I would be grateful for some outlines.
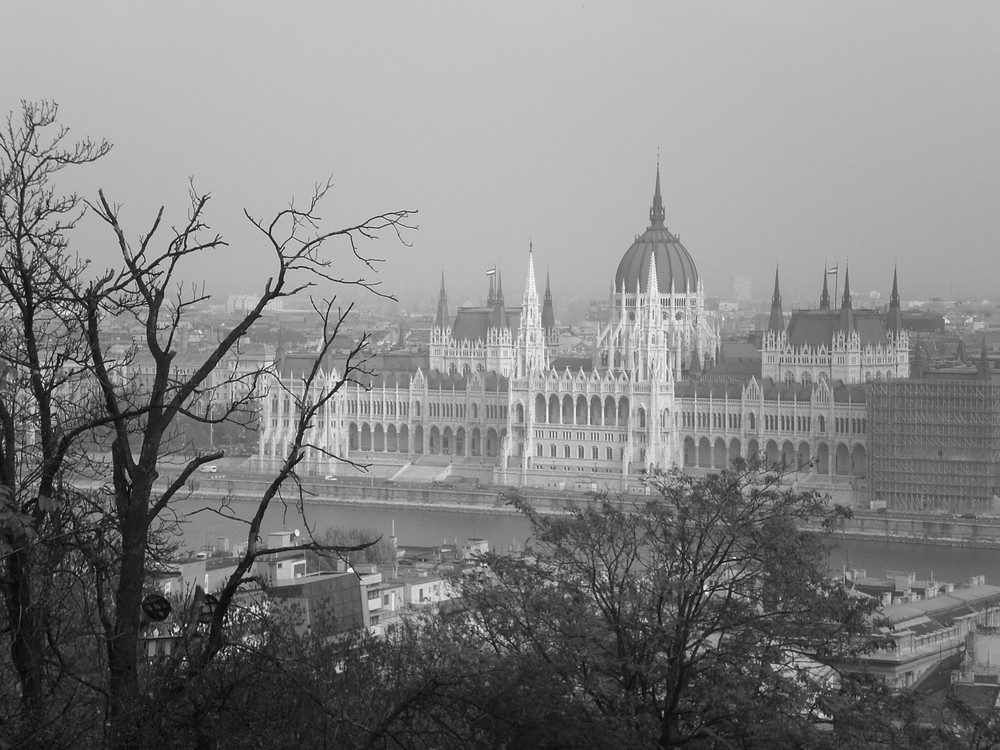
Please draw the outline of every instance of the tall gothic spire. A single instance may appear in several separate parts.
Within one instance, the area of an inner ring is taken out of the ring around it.
[[[768,330],[776,334],[781,334],[784,330],[784,321],[782,309],[782,303],[779,285],[779,273],[776,265],[774,289],[768,326]]]
[[[665,218],[665,212],[662,200],[660,184],[660,178],[659,159],[657,159],[656,178],[653,203],[650,210],[650,221],[652,227],[663,226]]]
[[[898,290],[897,275],[897,271],[894,267],[893,283],[886,323],[886,327],[889,332],[896,335],[900,334],[903,329],[903,323],[900,300]]]
[[[849,280],[849,268],[845,263],[845,282],[841,305],[840,320],[840,329],[845,335],[849,335],[854,329],[854,321]]]
[[[545,369],[547,365],[546,342],[546,334],[543,328],[543,317],[540,313],[533,257],[533,246],[529,243],[528,267],[518,332],[517,371],[522,375]],[[501,308],[495,308],[495,316]]]
[[[502,287],[502,279],[499,269],[496,273],[496,288],[493,300],[492,327],[498,329],[507,328],[507,322],[506,313]]]
[[[830,310],[831,305],[830,302],[830,297],[828,289],[828,280],[829,271],[825,263],[824,265],[823,286],[819,306],[819,310]]]
[[[529,243],[529,250],[528,267],[524,295],[524,305],[538,305],[538,300],[537,289],[533,259],[533,245]]]
[[[651,296],[659,295],[658,278],[658,273],[656,265],[655,252],[650,252],[650,260],[648,268],[647,287],[647,293]],[[658,299],[655,304],[659,305]]]
[[[553,303],[550,286],[549,274],[547,270],[546,277],[546,284],[542,312],[542,327],[547,333],[551,333],[555,326]]]
[[[441,276],[441,285],[435,322],[435,326],[443,330],[448,326],[449,317],[448,312],[448,305],[443,270]]]

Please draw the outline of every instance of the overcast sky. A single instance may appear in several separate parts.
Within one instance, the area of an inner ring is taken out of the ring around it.
[[[233,245],[204,264],[203,274],[218,291],[253,291],[268,274],[267,257],[241,215],[242,207],[264,216],[332,174],[336,186],[323,212],[333,226],[396,207],[420,210],[410,249],[384,239],[376,251],[388,259],[379,276],[404,304],[435,296],[444,269],[453,306],[481,295],[488,266],[501,266],[508,303],[521,298],[529,240],[534,242],[537,272],[551,271],[554,295],[605,296],[622,254],[646,227],[659,149],[668,227],[680,234],[710,295],[728,295],[731,275],[753,275],[756,295],[767,296],[779,262],[786,303],[816,304],[824,263],[850,263],[853,289],[888,293],[896,261],[903,297],[1000,295],[1000,3],[873,2],[639,3],[479,3],[464,1],[445,3],[4,3],[0,109],[10,112],[21,99],[53,98],[74,134],[107,138],[115,148],[103,162],[78,173],[72,184],[89,196],[102,186],[137,233],[161,203],[178,222],[184,215],[188,177],[213,194],[211,220]],[[108,260],[106,232],[84,232],[79,251]]]

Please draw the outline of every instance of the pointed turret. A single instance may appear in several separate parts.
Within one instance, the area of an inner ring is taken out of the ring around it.
[[[659,293],[658,280],[658,272],[656,264],[656,253],[651,251],[648,269],[647,288],[647,293],[652,297],[654,296],[658,298]]]
[[[554,313],[550,284],[549,274],[547,271],[546,278],[546,285],[542,310],[542,326],[547,334],[551,334],[555,326]]]
[[[538,302],[537,287],[534,268],[533,257],[533,246],[529,244],[529,252],[527,276],[525,285],[524,298],[524,305],[532,305],[537,306]]]
[[[784,322],[779,284],[779,273],[776,266],[774,288],[768,327],[768,331],[780,335],[784,330]]]
[[[824,264],[823,285],[819,306],[819,310],[831,310],[831,303],[828,288],[828,280],[829,271]]]
[[[893,282],[892,289],[886,323],[886,329],[890,334],[898,336],[903,330],[903,323],[900,300],[898,292],[897,275],[896,269],[894,267]]]
[[[441,276],[441,285],[435,322],[435,326],[443,331],[449,324],[448,305],[443,270]]]
[[[849,335],[854,329],[854,320],[851,295],[849,281],[849,267],[845,266],[845,277],[844,290],[842,299],[839,323],[839,328],[845,335]]]
[[[533,247],[529,244],[528,268],[521,311],[518,336],[517,371],[523,375],[542,370],[547,366],[546,345],[546,335],[543,329],[538,297],[533,258]],[[493,308],[495,317],[498,308]]]
[[[693,353],[689,370],[689,376],[693,378],[700,376],[702,371],[701,360],[698,347],[696,346]]]
[[[657,159],[656,178],[655,187],[652,205],[649,212],[651,227],[660,227],[664,225],[665,217],[665,211],[663,205],[660,186],[660,175],[659,162]]]

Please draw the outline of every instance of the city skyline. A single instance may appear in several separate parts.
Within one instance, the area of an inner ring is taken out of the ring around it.
[[[541,274],[550,271],[556,298],[603,298],[619,257],[646,225],[657,158],[662,170],[666,222],[695,258],[709,296],[729,296],[731,275],[752,276],[755,298],[766,298],[777,263],[787,296],[818,286],[824,264],[849,264],[860,293],[886,292],[896,263],[904,299],[991,296],[1000,265],[993,247],[1000,228],[999,100],[985,88],[1000,59],[995,43],[1000,7],[982,2],[951,9],[930,3],[895,4],[699,6],[671,4],[479,7],[444,3],[425,7],[308,7],[298,14],[265,5],[229,9],[180,4],[165,8],[115,6],[109,15],[70,5],[56,15],[36,6],[16,5],[6,14],[11,28],[23,29],[0,52],[6,68],[19,72],[0,83],[4,110],[17,111],[21,99],[53,98],[73,137],[106,138],[115,145],[110,155],[64,184],[91,199],[99,187],[123,206],[123,221],[138,236],[162,203],[172,224],[184,217],[188,177],[213,196],[209,217],[231,246],[191,273],[218,295],[253,292],[268,277],[267,255],[240,211],[266,217],[332,175],[335,185],[322,213],[334,226],[396,208],[419,209],[410,249],[385,246],[379,278],[404,306],[437,293],[442,270],[453,289],[478,289],[485,269],[499,264],[517,294],[530,242]],[[109,235],[88,218],[73,248],[100,264],[111,262]]]

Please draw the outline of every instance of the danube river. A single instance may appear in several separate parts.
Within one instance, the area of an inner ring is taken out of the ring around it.
[[[299,529],[305,534],[308,527],[319,533],[331,527],[370,528],[377,534],[391,535],[393,526],[400,545],[429,546],[445,543],[460,543],[469,538],[486,538],[493,550],[500,551],[523,548],[530,536],[530,525],[521,515],[374,506],[343,505],[326,502],[306,504],[305,519],[292,507],[286,510],[279,504],[273,504],[265,520],[263,532]],[[1000,584],[1000,550],[953,547],[939,545],[847,539],[840,542],[829,557],[831,569],[840,570],[844,567],[866,569],[870,575],[882,576],[887,570],[913,572],[921,579],[932,576],[936,580],[963,584],[970,576],[983,574],[989,583]],[[246,524],[203,510],[192,515],[184,515],[184,544],[192,551],[207,546],[223,547],[246,544]],[[230,514],[245,518],[250,516],[253,506],[251,501],[232,501]],[[202,499],[175,504],[177,514],[190,514],[206,505]]]

